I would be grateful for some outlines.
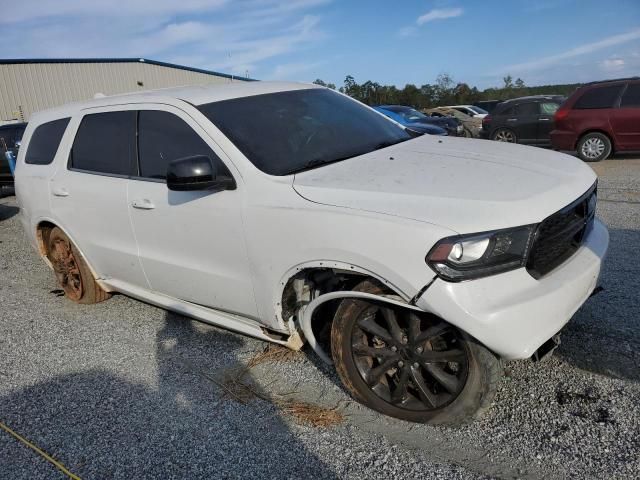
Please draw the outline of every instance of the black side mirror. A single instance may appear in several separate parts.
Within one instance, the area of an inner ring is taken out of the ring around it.
[[[196,155],[175,160],[169,163],[166,179],[168,189],[176,191],[221,190],[232,190],[237,187],[233,178],[227,171],[223,172],[219,172],[217,167],[207,155]]]

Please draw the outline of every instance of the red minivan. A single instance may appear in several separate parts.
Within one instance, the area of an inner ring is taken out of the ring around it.
[[[562,105],[555,114],[555,128],[550,135],[552,145],[555,150],[574,150],[583,161],[593,162],[605,159],[613,152],[640,151],[640,77],[631,78],[589,83],[577,89]]]

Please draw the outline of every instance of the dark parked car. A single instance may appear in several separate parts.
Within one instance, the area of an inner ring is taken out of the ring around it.
[[[589,83],[577,89],[555,114],[555,128],[551,133],[552,145],[556,150],[575,150],[583,161],[599,161],[608,157],[614,151],[640,151],[640,77]]]
[[[504,142],[543,146],[550,146],[550,140],[549,136],[554,124],[554,115],[562,102],[563,97],[557,96],[530,96],[505,101],[498,105],[491,114],[483,118],[483,126],[480,137]]]
[[[9,185],[13,185],[13,177],[10,170],[9,164],[5,156],[7,150],[11,151],[14,155],[17,155],[17,143],[19,143],[21,139],[27,124],[25,123],[12,123],[14,124],[0,125],[0,187]]]
[[[407,127],[422,125],[433,125],[445,129],[449,136],[464,136],[464,127],[460,121],[452,117],[430,117],[410,107],[395,105],[382,105],[374,108],[384,114],[390,112],[397,115],[402,118],[402,124]]]
[[[487,100],[483,101],[479,101],[474,103],[473,105],[477,107],[481,108],[489,113],[490,113],[494,110],[496,106],[503,102],[501,101],[503,100]]]

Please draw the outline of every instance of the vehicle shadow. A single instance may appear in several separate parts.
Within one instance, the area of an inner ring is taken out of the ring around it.
[[[640,303],[637,290],[640,267],[640,259],[637,254],[637,247],[640,243],[640,231],[625,229],[610,229],[610,240],[609,249],[600,278],[600,285],[605,289],[587,301],[562,332],[562,343],[556,354],[569,363],[579,368],[615,378],[625,378],[640,382]]]
[[[15,206],[11,205],[1,204],[0,202],[0,221],[4,221],[9,219],[18,214],[19,212],[19,208]]]
[[[335,476],[293,433],[277,409],[267,402],[255,399],[243,404],[233,400],[220,387],[224,373],[245,367],[239,359],[247,345],[242,337],[209,327],[173,313],[166,313],[163,327],[157,332],[156,349],[157,378],[145,378],[143,382],[130,380],[129,366],[119,374],[112,369],[95,369],[59,376],[0,397],[0,417],[2,421],[63,463],[71,472],[83,478],[236,478],[241,477],[268,478],[331,478]],[[34,454],[0,430],[0,456],[3,460],[3,473],[13,478],[52,478],[56,469]]]

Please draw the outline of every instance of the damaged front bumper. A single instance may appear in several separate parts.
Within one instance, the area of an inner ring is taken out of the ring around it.
[[[602,263],[608,247],[609,237],[606,227],[596,219],[593,226],[583,244],[571,258],[541,279],[534,279],[524,268],[493,276],[466,282],[452,283],[439,279],[434,282],[417,301],[416,305],[426,311],[434,313],[472,336],[504,359],[522,359],[531,357],[542,345],[559,332],[596,288]]]

